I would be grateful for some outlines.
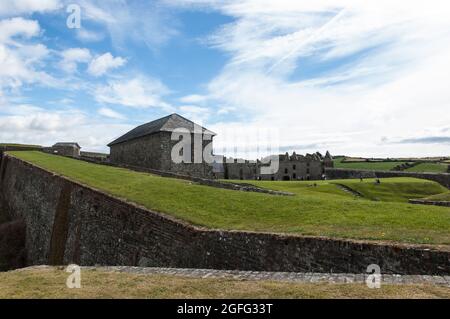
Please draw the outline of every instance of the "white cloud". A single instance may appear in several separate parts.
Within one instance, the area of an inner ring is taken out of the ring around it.
[[[49,56],[49,50],[44,44],[30,44],[34,37],[40,34],[41,29],[37,21],[20,18],[6,19],[0,21],[0,90],[5,89],[17,90],[26,83],[48,83],[52,81],[51,77],[46,73],[39,70],[43,61]]]
[[[75,103],[75,100],[70,98],[62,98],[64,99],[59,99],[61,100],[57,101],[57,104],[67,105],[71,105]]]
[[[33,80],[33,72],[29,70],[24,62],[12,51],[5,46],[0,44],[0,65],[2,65],[2,68],[0,68],[0,87],[4,87],[8,88],[15,89],[21,86],[25,80],[29,82]]]
[[[178,34],[176,20],[164,6],[158,1],[149,2],[137,1],[128,2],[120,0],[111,0],[107,1],[101,0],[79,0],[78,3],[82,8],[83,16],[88,19],[104,26],[111,38],[113,45],[120,48],[125,49],[130,41],[141,44],[145,44],[149,49],[154,50],[168,42],[170,39]]]
[[[211,110],[208,108],[195,105],[183,105],[178,107],[179,110],[181,114],[182,115],[192,120],[198,124],[201,125],[207,121],[211,115]]]
[[[78,70],[78,63],[88,63],[92,58],[91,54],[89,49],[83,48],[71,48],[61,52],[62,59],[59,63],[59,67],[63,70],[68,73],[76,73]]]
[[[184,112],[188,112],[197,114],[206,113],[204,112],[209,113],[210,111],[208,108],[194,105],[181,105],[183,106],[179,106],[179,109]]]
[[[0,3],[0,16],[10,16],[26,14],[30,14],[34,12],[41,12],[53,11],[61,8],[61,2],[58,0],[2,0]]]
[[[225,115],[236,111],[236,109],[237,108],[233,107],[222,106],[222,108],[221,106],[217,112],[218,115]]]
[[[90,30],[89,30],[84,27],[83,28],[77,29],[77,31],[76,35],[79,40],[87,42],[95,42],[100,41],[104,39],[104,35],[103,33]]]
[[[189,95],[181,97],[179,100],[184,103],[200,103],[205,101],[209,98],[207,96],[195,94],[191,94],[193,95]]]
[[[94,151],[109,152],[107,144],[125,132],[131,129],[131,125],[105,123],[104,119],[99,119],[89,116],[85,113],[73,108],[66,108],[55,110],[49,110],[31,105],[17,104],[0,104],[0,111],[2,115],[0,117],[0,141],[4,142],[36,144],[47,146],[52,145],[56,142],[67,141],[75,141],[79,143],[85,151]]]
[[[106,107],[103,107],[98,110],[98,113],[103,116],[115,119],[125,119],[125,118],[122,114],[111,109]]]
[[[121,66],[125,65],[126,61],[124,58],[118,57],[113,57],[109,52],[104,54],[93,59],[90,63],[88,69],[88,73],[89,73],[94,76],[99,76],[103,75],[109,71],[110,70],[121,67]]]
[[[0,20],[0,43],[6,43],[10,44],[15,36],[20,36],[24,38],[30,38],[38,35],[40,31],[40,27],[37,21],[25,19],[20,17],[15,17],[15,18]]]
[[[114,45],[126,49],[129,41],[146,44],[150,48],[158,48],[177,35],[177,22],[163,5],[215,10],[232,18],[231,22],[215,30],[205,42],[230,57],[228,62],[206,87],[205,95],[191,94],[178,99],[184,104],[177,109],[185,115],[210,120],[215,113],[222,122],[209,127],[218,133],[226,127],[269,127],[279,129],[282,146],[303,145],[305,151],[316,151],[307,147],[330,147],[332,152],[373,156],[432,155],[448,153],[448,144],[419,144],[421,136],[446,137],[450,131],[437,132],[435,128],[448,127],[450,96],[448,85],[450,81],[450,5],[448,1],[432,0],[426,2],[414,0],[405,5],[399,1],[376,0],[370,1],[350,0],[343,2],[327,0],[305,1],[279,0],[181,1],[158,1],[151,4],[113,0],[108,2],[80,0],[83,18],[94,24],[100,24],[105,30],[76,30],[76,36],[83,41],[99,41],[108,32]],[[37,21],[23,18],[0,19],[0,100],[4,102],[9,93],[31,83],[56,82],[45,71],[46,60],[54,53],[36,39],[43,33]],[[45,129],[54,138],[61,129],[61,138],[69,140],[80,138],[90,145],[99,145],[101,137],[95,140],[76,131],[92,124],[91,132],[102,126],[85,118],[66,129],[55,122],[65,122],[64,114],[28,108],[29,114],[21,107],[23,114],[13,113],[1,118],[0,137],[32,138],[35,132],[40,140],[45,140]],[[98,102],[138,108],[161,107],[168,111],[174,109],[163,100],[169,91],[159,80],[139,76],[128,78],[117,78],[94,88],[92,92]],[[89,49],[76,48],[63,51],[60,66],[67,72],[76,72],[80,64],[85,64],[89,73],[99,76],[126,62],[107,54],[93,59]],[[0,16],[7,17],[56,10],[60,1],[4,1],[0,2]],[[97,111],[101,116],[118,117],[114,110],[104,107]],[[408,145],[389,141],[418,140]],[[214,110],[207,111],[205,105],[214,105]],[[59,86],[65,86],[65,79],[59,79]]]
[[[159,80],[147,77],[140,76],[129,79],[114,80],[109,81],[107,85],[97,87],[94,93],[96,100],[101,103],[113,104],[126,106],[134,108],[139,108],[160,107],[170,111],[172,108],[169,104],[165,103],[162,99],[162,97],[170,92]]]
[[[397,1],[328,1],[252,0],[219,2],[218,1],[168,1],[174,5],[207,7],[232,17],[233,21],[216,31],[209,39],[210,45],[231,55],[231,59],[218,75],[209,82],[206,103],[217,105],[218,111],[235,109],[232,115],[239,120],[239,125],[260,127],[264,125],[280,130],[281,145],[328,145],[334,153],[374,156],[426,155],[448,154],[448,145],[407,145],[382,142],[382,137],[399,140],[417,135],[417,131],[443,126],[450,121],[450,113],[446,112],[450,101],[450,92],[446,88],[450,80],[450,19],[450,4],[445,1],[411,1],[406,5]],[[216,140],[220,142],[220,122],[211,128],[219,134]],[[311,64],[315,72],[309,70]]]
[[[66,130],[67,128],[74,127],[84,121],[85,117],[83,114],[75,110],[68,110],[52,112],[36,107],[32,107],[25,105],[16,105],[9,108],[15,108],[10,114],[0,118],[0,131],[7,135],[6,132],[10,132],[13,133],[26,131],[32,135],[37,134],[54,133]]]

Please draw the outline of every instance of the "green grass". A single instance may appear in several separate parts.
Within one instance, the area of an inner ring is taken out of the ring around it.
[[[277,189],[294,191],[296,196],[277,196],[258,193],[234,191],[193,184],[187,181],[161,177],[114,167],[98,165],[43,153],[42,152],[9,152],[9,153],[49,170],[63,175],[111,194],[137,203],[154,210],[169,214],[197,225],[212,228],[286,233],[333,237],[419,243],[450,244],[450,208],[408,204],[397,202],[378,202],[354,198],[338,189],[330,183],[321,182],[317,188],[309,187],[307,182],[280,182],[266,185]]]
[[[374,179],[366,179],[362,182],[359,180],[348,180],[336,181],[349,187],[361,193],[366,199],[389,202],[402,202],[407,203],[409,199],[413,199],[433,195],[447,191],[446,188],[436,183],[429,181],[420,179],[408,178],[386,178],[381,180],[380,178],[381,184],[376,184]]]
[[[353,169],[366,170],[370,170],[389,171],[393,169],[397,166],[407,163],[406,161],[394,161],[390,162],[386,161],[374,162],[343,162],[344,158],[334,158],[334,167],[337,168]],[[446,173],[448,169],[448,164],[440,163],[421,163],[403,171],[408,172],[427,172],[442,173]]]
[[[334,181],[264,181],[244,180],[246,181],[238,180],[222,180],[223,182],[227,182],[241,184],[249,184],[257,186],[262,188],[281,191],[292,193],[299,195],[326,196],[331,196],[332,197],[339,196],[338,199],[342,199],[342,197],[346,197],[348,199],[353,199],[353,196],[344,191],[337,186]]]
[[[403,164],[407,162],[400,162],[398,161],[392,162],[347,162],[349,163],[343,162],[342,163],[343,158],[339,158],[334,160],[334,167],[337,168],[353,169],[368,170],[390,171],[391,170],[395,167]]]
[[[450,201],[450,192],[446,192],[444,193],[430,196],[424,199],[434,201]]]
[[[448,170],[448,166],[447,164],[433,163],[422,163],[415,166],[405,170],[407,172],[423,172],[442,173],[446,173]]]
[[[393,285],[383,284],[380,289],[369,289],[365,284],[298,283],[210,278],[192,278],[163,275],[148,275],[112,272],[108,272],[101,270],[81,270],[81,289],[70,289],[65,286],[68,275],[63,269],[51,268],[43,269],[28,269],[4,273],[0,273],[0,298],[15,299],[26,299],[30,298],[39,299],[50,298],[55,299],[68,298],[73,299],[82,298],[87,299],[108,298],[127,298],[148,299],[152,298],[165,299],[207,299],[211,298],[230,299],[279,298],[368,298],[450,298],[450,287],[413,284],[403,285]],[[180,305],[184,304],[180,300]]]
[[[361,183],[360,179],[350,179],[323,181],[303,181],[295,182],[273,181],[255,181],[245,182],[264,188],[278,190],[294,193],[299,195],[310,194],[314,194],[318,195],[321,193],[331,196],[337,195],[341,196],[354,197],[350,194],[345,192],[336,185],[344,185],[362,194],[365,199],[375,201],[392,202],[407,203],[409,199],[418,198],[442,193],[448,190],[439,184],[431,181],[413,178],[385,178],[380,180],[382,184],[376,184],[374,179],[364,179]],[[237,180],[229,182],[242,183],[242,181]]]

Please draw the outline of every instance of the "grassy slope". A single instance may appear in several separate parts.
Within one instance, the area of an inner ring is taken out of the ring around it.
[[[365,199],[387,202],[396,202],[407,203],[409,199],[418,198],[442,193],[447,191],[446,188],[434,182],[426,180],[411,178],[386,178],[380,180],[382,184],[376,184],[374,179],[364,179],[362,183],[359,179],[347,179],[341,180],[297,182],[269,181],[250,181],[251,184],[265,188],[285,191],[301,195],[308,194],[316,194],[323,193],[329,195],[352,196],[335,186],[338,184],[342,184],[363,194]],[[231,182],[239,183],[243,181],[236,180]]]
[[[399,165],[406,163],[407,162],[362,162],[348,163],[342,162],[343,158],[338,159],[334,160],[334,167],[337,168],[355,169],[370,170],[375,170],[388,171]]]
[[[33,269],[6,273],[0,273],[0,298],[173,298],[178,299],[201,298],[234,298],[238,299],[253,298],[450,298],[450,289],[446,287],[423,285],[382,285],[380,289],[370,289],[362,284],[337,284],[319,283],[311,284],[262,281],[246,281],[227,279],[201,279],[172,276],[152,275],[143,275],[83,270],[81,274],[81,289],[68,289],[65,284],[68,274],[62,270],[52,269],[37,270]]]
[[[434,163],[422,163],[410,168],[405,170],[407,172],[425,172],[442,173],[446,173],[448,169],[448,165],[444,164]]]
[[[388,240],[402,242],[450,244],[450,209],[443,207],[436,207],[385,202],[373,202],[365,200],[356,200],[329,185],[314,192],[310,187],[298,187],[297,196],[276,196],[264,194],[233,191],[192,184],[187,181],[165,178],[118,168],[97,165],[39,152],[10,152],[14,155],[43,167],[117,196],[122,197],[152,209],[170,214],[196,224],[213,228],[292,233],[346,238]],[[325,187],[333,189],[333,195],[325,192]]]
[[[444,193],[430,196],[426,198],[425,199],[433,201],[450,201],[450,192],[446,192]]]
[[[269,181],[239,180],[221,180],[224,182],[249,184],[257,186],[262,188],[283,191],[292,193],[300,195],[326,196],[330,196],[332,197],[339,196],[338,199],[342,199],[342,197],[346,197],[348,199],[353,199],[353,196],[344,191],[338,187],[331,181]]]
[[[363,194],[365,198],[372,200],[388,201],[393,202],[403,202],[407,203],[409,199],[413,199],[441,193],[447,191],[446,188],[436,183],[425,180],[409,178],[390,178],[388,179],[380,179],[381,184],[376,184],[374,179],[366,179],[362,182],[359,180],[347,180],[339,181],[339,183],[343,184]]]

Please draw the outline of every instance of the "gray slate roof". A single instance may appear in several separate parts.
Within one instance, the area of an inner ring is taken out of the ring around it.
[[[156,120],[139,126],[130,131],[107,145],[110,146],[128,141],[134,139],[160,132],[173,132],[175,129],[180,128],[188,129],[190,133],[194,133],[194,125],[195,123],[175,113]],[[202,128],[203,134],[215,136],[216,135],[214,132],[210,131],[205,128],[200,126]]]

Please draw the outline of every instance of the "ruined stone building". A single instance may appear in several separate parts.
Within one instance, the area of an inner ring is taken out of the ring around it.
[[[225,161],[223,165],[223,169],[216,173],[217,178],[241,180],[318,180],[323,179],[325,172],[325,168],[329,167],[333,167],[333,160],[331,154],[327,151],[325,156],[322,156],[319,152],[312,154],[298,155],[294,152],[291,156],[288,153],[279,155],[279,167],[278,171],[272,174],[261,174],[261,167],[269,165],[258,161],[240,161],[236,159],[231,162],[231,160]]]
[[[162,171],[166,171],[186,175],[211,178],[213,177],[212,166],[203,161],[200,163],[194,162],[194,139],[201,140],[201,152],[211,143],[216,134],[177,114],[170,115],[142,125],[137,127],[107,145],[110,147],[110,159],[111,163],[148,168]],[[172,162],[172,149],[180,140],[172,140],[172,133],[180,128],[191,134],[191,157],[190,161],[179,163]],[[195,129],[199,127],[199,132]]]

